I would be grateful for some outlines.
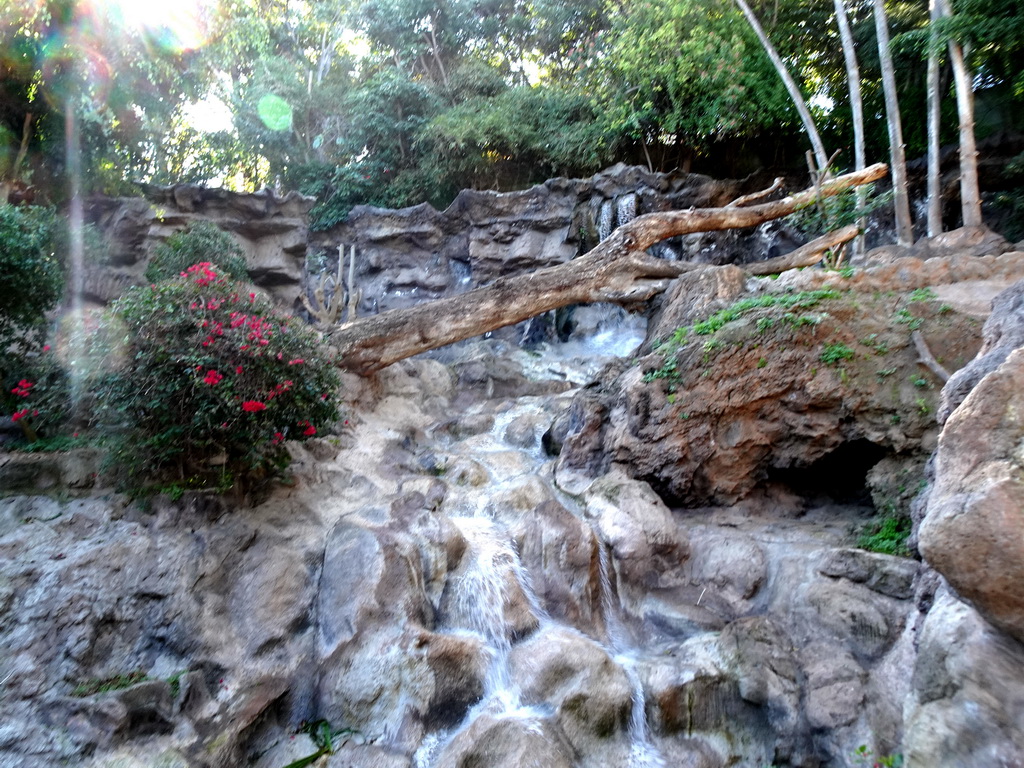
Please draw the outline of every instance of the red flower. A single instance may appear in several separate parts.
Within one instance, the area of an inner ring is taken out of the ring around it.
[[[211,369],[207,373],[204,379],[204,383],[211,385],[216,385],[225,377],[221,374],[215,370]]]
[[[52,348],[48,344],[43,346],[43,352],[48,352]]]
[[[250,412],[258,412],[266,409],[266,405],[259,401],[250,400],[243,402],[242,407],[243,411]]]
[[[304,430],[303,434],[306,436],[311,436],[316,434],[316,428],[311,425]]]
[[[11,417],[13,421],[17,421],[26,416],[30,410],[26,408],[22,410],[14,413],[13,413]]]
[[[242,374],[243,372],[243,367],[240,365],[236,367],[236,374]]]
[[[289,361],[288,365],[295,365],[304,363],[304,359],[298,358],[297,359],[293,359]]]

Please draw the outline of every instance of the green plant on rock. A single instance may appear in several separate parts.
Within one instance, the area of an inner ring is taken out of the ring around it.
[[[929,287],[917,288],[909,294],[908,301],[913,302],[921,302],[930,301],[936,299],[937,295],[933,289]]]
[[[912,522],[909,517],[896,511],[895,506],[891,506],[883,514],[867,525],[857,540],[857,546],[866,550],[886,554],[906,557],[911,555],[906,543],[912,529]]]
[[[334,730],[330,723],[325,720],[320,720],[305,725],[300,730],[309,734],[314,743],[317,747],[317,751],[310,755],[290,763],[284,768],[304,768],[316,762],[322,757],[332,753],[346,741],[349,737],[356,736],[357,732],[351,729]]]
[[[279,475],[288,462],[283,440],[307,440],[338,419],[339,376],[318,335],[295,319],[275,312],[267,299],[244,284],[232,281],[207,262],[190,267],[183,276],[130,291],[112,307],[111,322],[123,324],[127,338],[126,364],[94,382],[103,406],[101,424],[115,439],[110,455],[126,487],[137,492],[177,487],[224,491],[234,486],[245,489]]]
[[[825,344],[819,359],[827,365],[835,365],[843,361],[853,359],[855,355],[853,351],[845,344],[841,342]]]
[[[149,678],[143,670],[135,670],[131,672],[118,674],[102,679],[96,678],[82,681],[72,690],[71,695],[75,697],[85,697],[107,692],[124,689],[145,681]]]
[[[147,282],[154,283],[178,276],[194,264],[205,262],[211,264],[228,278],[236,280],[248,280],[248,273],[242,251],[237,242],[228,234],[209,221],[198,221],[191,224],[187,228],[172,235],[155,249],[145,272]]]
[[[854,752],[854,764],[866,768],[900,768],[903,764],[903,758],[901,754],[881,755],[877,755],[866,745],[860,745]]]

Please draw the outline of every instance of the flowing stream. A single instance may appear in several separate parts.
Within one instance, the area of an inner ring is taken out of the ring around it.
[[[496,494],[513,488],[534,477],[543,477],[542,466],[547,459],[540,448],[539,434],[533,445],[514,447],[503,441],[507,427],[519,417],[530,415],[542,407],[544,398],[523,397],[495,416],[493,427],[488,432],[452,442],[447,448],[454,463],[469,461],[484,469],[488,479],[472,488],[460,487],[446,504],[459,512],[450,517],[468,543],[467,553],[449,582],[440,632],[470,635],[483,644],[489,661],[482,697],[458,727],[429,734],[414,757],[415,768],[431,768],[454,738],[484,714],[493,719],[514,718],[540,735],[544,721],[554,716],[549,706],[527,702],[509,664],[518,629],[510,618],[510,604],[525,601],[538,624],[535,633],[559,627],[574,633],[579,630],[560,625],[545,611],[532,588],[530,574],[523,565],[507,528],[489,515],[488,502]],[[636,655],[620,617],[611,583],[609,557],[601,546],[600,599],[607,637],[591,637],[623,671],[633,691],[628,735],[630,742],[629,768],[660,768],[665,765],[648,735],[644,692],[636,668]],[[586,383],[612,356],[628,354],[642,339],[642,329],[634,321],[617,317],[588,339],[549,346],[523,360],[537,372],[556,373],[577,384]]]

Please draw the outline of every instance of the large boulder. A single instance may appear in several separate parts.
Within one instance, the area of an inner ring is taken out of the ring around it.
[[[766,483],[779,482],[829,495],[863,491],[865,472],[888,453],[929,452],[937,436],[935,416],[940,381],[921,365],[912,334],[918,333],[936,357],[955,369],[973,357],[980,343],[976,319],[938,300],[933,287],[964,279],[1009,274],[1024,267],[1024,253],[988,257],[919,260],[908,258],[851,275],[810,271],[773,280],[742,280],[734,266],[683,275],[671,290],[642,350],[649,352],[626,366],[610,369],[603,385],[580,392],[564,420],[568,425],[557,464],[559,482],[575,488],[615,467],[651,484],[662,497],[684,506],[735,503]]]
[[[1014,766],[1024,764],[1024,687],[1024,652],[1020,644],[996,630],[973,609],[942,587],[936,596],[917,637],[918,650],[912,672],[911,693],[905,705],[906,731],[902,749],[908,768],[965,768],[969,766]]]
[[[552,627],[515,647],[510,658],[511,669],[522,690],[524,704],[548,706],[554,711],[554,719],[577,754],[584,756],[587,765],[610,767],[618,764],[615,756],[628,748],[629,723],[634,703],[632,685],[624,669],[599,645],[585,636],[569,630]]]
[[[1021,533],[1024,528],[1024,457],[1020,449],[1024,434],[1024,348],[1012,352],[996,370],[986,375],[948,419],[940,439],[936,462],[936,480],[930,491],[927,512],[919,531],[919,547],[925,559],[945,577],[961,596],[975,606],[988,620],[1024,643],[1024,538]]]

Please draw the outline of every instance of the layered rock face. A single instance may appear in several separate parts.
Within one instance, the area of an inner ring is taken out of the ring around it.
[[[620,165],[587,179],[558,179],[518,192],[463,191],[443,213],[426,204],[399,210],[357,206],[344,222],[327,231],[309,233],[308,215],[314,201],[292,192],[281,198],[269,190],[242,195],[190,185],[146,189],[144,198],[96,198],[90,201],[86,218],[97,225],[109,248],[105,263],[86,265],[85,296],[102,304],[119,296],[128,286],[141,283],[147,261],[156,245],[195,220],[208,220],[235,237],[245,256],[252,279],[286,309],[301,311],[300,294],[304,292],[315,302],[314,293],[322,278],[328,297],[339,283],[348,284],[350,254],[355,247],[354,281],[359,314],[369,314],[458,293],[491,282],[497,277],[521,274],[568,261],[593,247],[616,227],[643,213],[694,207],[718,207],[756,188],[761,180],[719,181],[696,174],[663,174]],[[733,263],[773,256],[802,238],[784,223],[770,223],[752,232],[706,233],[668,240],[656,249],[662,257],[712,263]],[[556,330],[536,321],[508,334],[534,341],[555,335]],[[339,280],[339,252],[345,253]],[[347,303],[347,291],[337,294]]]
[[[176,187],[149,189],[145,198],[94,198],[89,201],[87,216],[103,234],[109,252],[105,263],[85,265],[84,296],[101,304],[113,300],[129,286],[141,283],[148,259],[157,245],[195,221],[210,221],[233,236],[243,252],[253,281],[270,292],[280,304],[290,309],[298,307],[298,296],[303,289],[304,267],[308,236],[308,214],[315,200],[293,193],[280,198],[269,190],[251,194],[239,194],[191,185],[180,185]]]
[[[753,189],[757,181],[717,181],[695,174],[662,174],[620,165],[585,180],[554,179],[525,191],[505,193],[465,190],[441,213],[426,204],[398,211],[357,205],[344,223],[311,237],[311,247],[334,259],[340,246],[356,247],[356,283],[362,294],[361,313],[408,306],[422,300],[437,298],[486,284],[501,276],[515,275],[566,262],[590,249],[618,226],[641,214],[655,211],[720,206]],[[713,233],[673,239],[657,247],[659,256],[720,264],[777,255],[778,249],[800,236],[783,224],[772,224],[752,233]]]

